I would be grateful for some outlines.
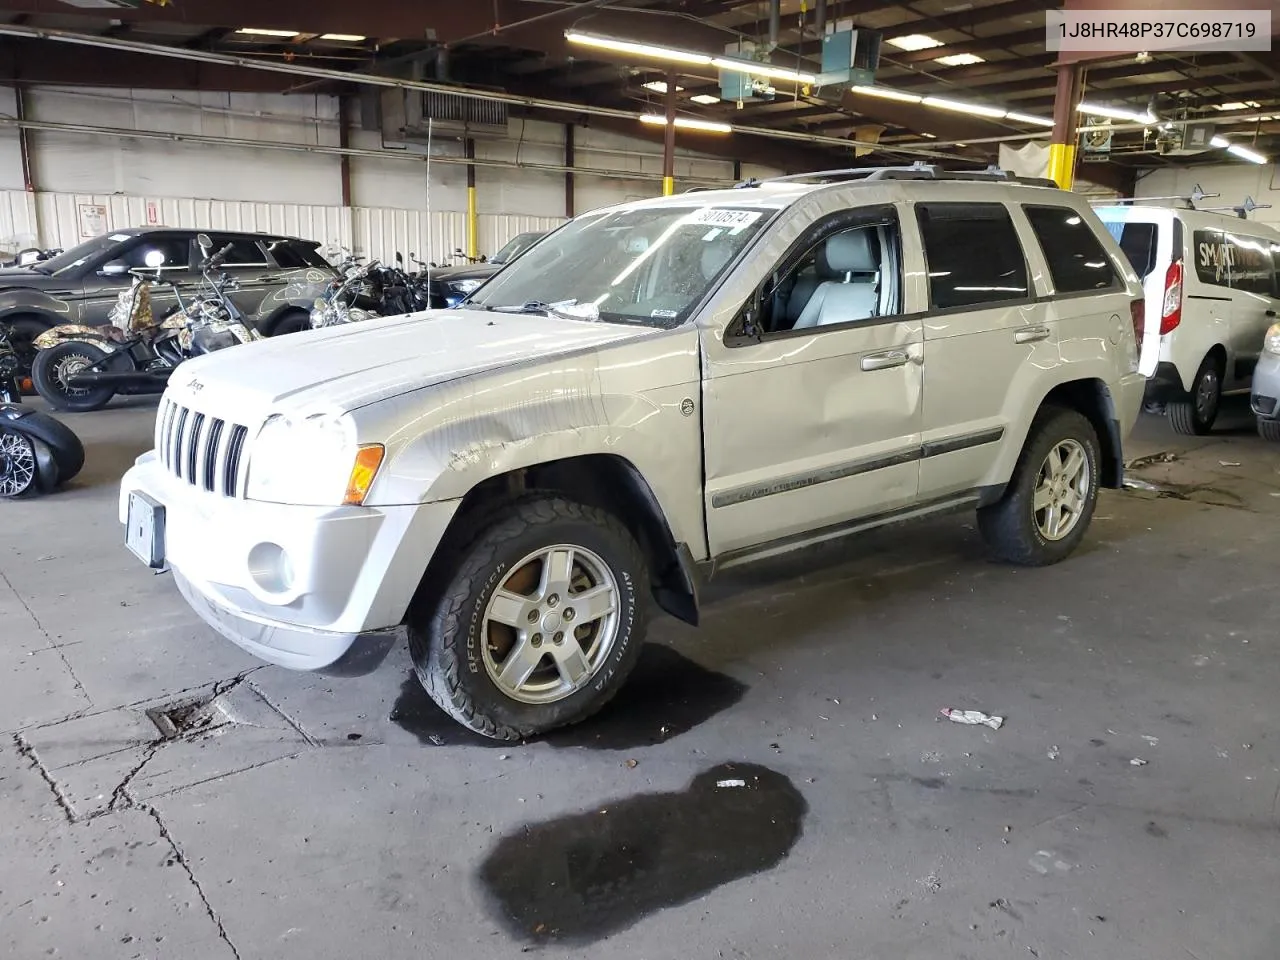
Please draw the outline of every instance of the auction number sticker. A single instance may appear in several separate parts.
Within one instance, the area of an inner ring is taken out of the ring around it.
[[[707,208],[696,211],[687,221],[692,224],[732,228],[739,228],[748,226],[756,222],[762,215],[760,211],[740,210],[717,208]]]

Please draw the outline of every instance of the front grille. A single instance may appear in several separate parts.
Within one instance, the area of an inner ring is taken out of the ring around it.
[[[183,480],[206,491],[230,497],[241,497],[244,480],[242,461],[248,428],[222,419],[191,410],[166,398],[162,403],[157,417],[156,449],[162,462],[171,473]]]

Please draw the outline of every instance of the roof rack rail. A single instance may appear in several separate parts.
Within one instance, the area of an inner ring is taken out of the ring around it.
[[[751,179],[737,184],[736,188],[752,188],[768,183],[803,182],[834,183],[849,181],[920,180],[991,181],[1057,188],[1057,184],[1048,178],[1020,177],[993,165],[981,171],[964,171],[946,170],[937,165],[920,161],[907,166],[883,166],[837,169],[790,175],[763,180]]]
[[[1225,212],[1229,211],[1233,212],[1241,219],[1248,219],[1248,214],[1258,209],[1269,209],[1272,204],[1259,204],[1250,196],[1246,196],[1241,204],[1198,208],[1203,211]]]
[[[1205,199],[1220,197],[1218,193],[1206,194],[1200,185],[1196,184],[1191,193],[1187,195],[1111,199],[1101,198],[1090,202],[1099,205],[1116,205],[1133,204],[1145,202],[1183,202],[1187,205],[1187,209],[1198,209],[1195,204]],[[1233,207],[1224,209],[1237,209]],[[1247,198],[1250,202],[1252,198]]]

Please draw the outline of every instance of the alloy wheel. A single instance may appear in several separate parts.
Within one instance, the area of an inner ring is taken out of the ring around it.
[[[27,492],[35,481],[37,465],[34,445],[30,439],[20,434],[0,432],[0,497],[15,497]]]
[[[1073,439],[1064,439],[1051,449],[1040,469],[1033,498],[1033,510],[1036,524],[1042,537],[1050,541],[1058,541],[1068,536],[1078,523],[1086,508],[1091,487],[1091,469],[1087,452],[1081,443]]]
[[[491,596],[484,611],[483,660],[489,676],[504,695],[523,703],[544,704],[560,701],[584,687],[605,663],[619,633],[619,589],[612,571],[596,553],[579,546],[559,544],[537,550],[515,563]]]

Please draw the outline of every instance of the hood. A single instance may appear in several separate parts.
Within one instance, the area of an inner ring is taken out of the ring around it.
[[[487,279],[501,269],[502,265],[494,263],[481,263],[462,266],[434,269],[430,271],[431,280],[443,282],[472,279]]]
[[[10,266],[12,267],[0,267],[0,287],[41,287],[54,283],[61,282],[65,285],[66,280],[60,281],[52,276],[37,272],[28,267]]]
[[[441,310],[366,321],[259,341],[190,360],[174,371],[168,391],[177,402],[244,425],[256,425],[272,414],[311,411],[349,411],[399,395],[506,366],[536,362],[661,332],[654,328],[530,315]]]

